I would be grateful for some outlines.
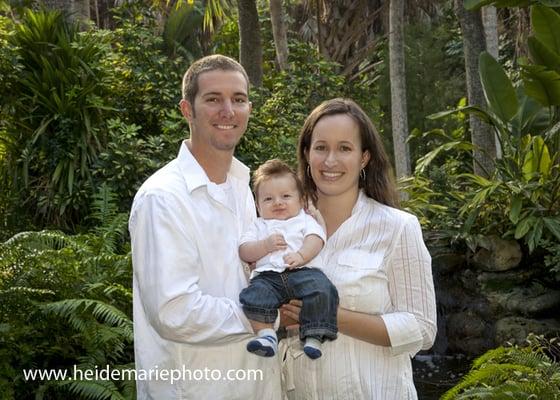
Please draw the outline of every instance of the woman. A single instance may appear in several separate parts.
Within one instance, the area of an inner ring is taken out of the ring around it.
[[[300,341],[290,339],[284,359],[285,385],[289,399],[373,399],[384,400],[417,398],[412,376],[411,359],[419,350],[431,348],[436,334],[436,311],[430,256],[423,242],[421,229],[416,217],[398,209],[397,195],[391,176],[391,168],[380,138],[369,118],[357,104],[348,99],[333,99],[320,104],[306,119],[300,135],[298,152],[299,170],[306,192],[324,218],[328,240],[321,253],[324,271],[339,290],[340,302],[337,319],[340,333],[337,340],[323,344],[323,357],[315,361],[302,356]]]

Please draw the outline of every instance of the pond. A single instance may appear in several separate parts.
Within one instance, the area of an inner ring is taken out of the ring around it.
[[[464,375],[470,368],[473,359],[461,354],[446,355],[434,354],[419,354],[413,360],[414,381],[418,394],[418,400],[439,400],[442,394],[457,384]]]

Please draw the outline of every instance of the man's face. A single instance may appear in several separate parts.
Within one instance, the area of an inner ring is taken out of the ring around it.
[[[251,109],[251,104],[248,99],[248,92],[247,83],[242,73],[236,71],[215,70],[201,73],[198,78],[198,91],[193,105],[183,99],[180,104],[183,115],[188,119],[191,129],[191,142],[211,149],[223,151],[233,151],[235,147],[246,130]]]

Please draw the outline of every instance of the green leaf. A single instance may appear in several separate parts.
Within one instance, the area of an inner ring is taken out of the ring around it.
[[[431,120],[434,120],[442,118],[461,112],[475,115],[482,121],[495,126],[496,122],[488,112],[477,106],[466,106],[464,107],[460,107],[456,109],[452,110],[444,111],[433,114],[426,117]]]
[[[483,87],[485,96],[490,108],[498,118],[505,122],[509,122],[517,112],[519,106],[513,85],[500,64],[487,52],[481,52],[479,59],[479,69],[480,77]]]
[[[550,232],[558,239],[556,240],[560,240],[560,218],[558,217],[545,217],[543,220],[545,225]]]
[[[484,6],[493,5],[499,8],[508,7],[524,7],[529,4],[529,0],[464,0],[464,5],[465,9],[470,10],[477,10]],[[553,1],[555,0],[548,0]]]
[[[540,5],[535,5],[531,7],[531,19],[533,31],[538,39],[552,50],[558,54],[560,54],[560,16],[554,11],[547,7]]]
[[[534,36],[528,37],[528,46],[531,58],[535,64],[543,65],[550,69],[560,73],[560,54],[556,53],[545,44]]]
[[[529,250],[529,253],[532,253],[535,248],[537,247],[542,236],[543,228],[543,220],[541,219],[536,219],[535,223],[533,227],[530,231],[526,238],[526,242],[528,246]]]
[[[538,65],[523,65],[522,75],[527,95],[537,100],[541,104],[546,107],[560,105],[560,74],[554,71],[547,70],[546,67]]]
[[[515,196],[512,202],[510,210],[509,217],[510,221],[514,224],[517,224],[519,220],[519,216],[522,206],[523,202],[521,197],[519,196]]]
[[[550,174],[551,167],[552,165],[548,147],[541,136],[537,136],[531,139],[531,150],[525,154],[524,162],[522,168],[523,175],[526,181],[528,181],[537,174],[541,174],[546,177]]]
[[[532,216],[529,216],[521,221],[516,227],[514,235],[515,239],[520,239],[524,237],[529,231],[533,226],[535,224],[536,218]]]
[[[494,2],[496,0],[464,0],[464,8],[468,10],[477,10],[484,6],[488,5]]]
[[[452,141],[439,146],[425,155],[419,158],[416,165],[415,172],[422,174],[429,165],[439,154],[452,150],[472,150],[473,146],[472,143],[467,142],[463,141]]]
[[[555,7],[560,7],[560,1],[558,0],[537,0],[538,2],[539,3],[545,6],[554,8]]]
[[[542,119],[543,114],[546,114],[546,109],[541,106],[536,100],[526,95],[524,87],[522,85],[517,88],[517,94],[520,106],[515,117],[511,122],[513,134],[518,137],[529,132],[534,133],[538,133],[549,126],[549,119],[545,115]]]

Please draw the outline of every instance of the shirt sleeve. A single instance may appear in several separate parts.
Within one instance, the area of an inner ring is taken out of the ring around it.
[[[168,340],[193,344],[219,344],[241,340],[238,335],[252,332],[250,324],[237,302],[229,298],[209,295],[200,289],[199,280],[201,262],[197,249],[194,234],[188,227],[192,225],[182,203],[172,195],[165,193],[148,193],[135,200],[131,214],[130,225],[133,265],[139,300],[149,323],[161,337]]]
[[[313,234],[318,236],[322,239],[325,244],[326,241],[326,234],[324,230],[318,222],[311,215],[304,213],[305,228],[304,237]]]
[[[258,240],[258,223],[256,220],[254,223],[250,225],[248,229],[242,234],[239,241],[239,245],[241,245],[245,243],[254,241]]]
[[[436,305],[431,266],[431,257],[423,241],[421,227],[416,217],[411,216],[405,222],[403,227],[396,239],[396,244],[391,254],[390,266],[387,272],[391,299],[395,312],[384,314],[382,318],[386,326],[391,343],[391,353],[395,355],[407,353],[412,357],[419,351],[429,349],[433,344],[437,332],[436,319]]]

